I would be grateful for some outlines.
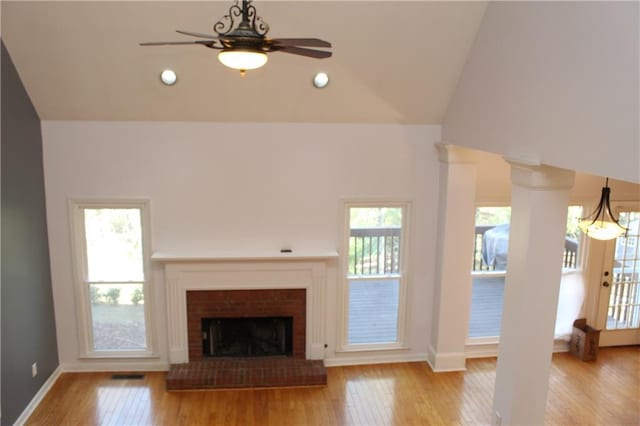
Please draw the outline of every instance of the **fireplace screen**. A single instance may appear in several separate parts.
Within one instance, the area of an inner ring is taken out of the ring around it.
[[[251,318],[202,318],[203,342],[203,353],[205,357],[250,357],[283,355],[288,356],[292,355],[292,317],[255,317]]]

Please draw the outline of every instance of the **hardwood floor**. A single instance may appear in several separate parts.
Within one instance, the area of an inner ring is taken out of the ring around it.
[[[338,425],[478,425],[490,423],[496,359],[469,359],[466,372],[433,373],[424,362],[328,368],[328,386],[315,388],[166,392],[165,387],[165,373],[146,373],[142,380],[113,380],[108,373],[64,373],[29,420],[28,425]],[[640,347],[601,348],[596,362],[582,362],[565,353],[554,355],[545,421],[551,425],[640,425]]]

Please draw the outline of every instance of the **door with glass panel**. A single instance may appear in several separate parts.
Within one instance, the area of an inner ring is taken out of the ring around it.
[[[640,231],[639,227],[640,219],[640,206],[622,206],[616,208],[620,224],[628,229],[627,234],[607,242],[604,267],[601,276],[597,328],[601,330],[600,341],[600,346],[607,346],[640,344]]]

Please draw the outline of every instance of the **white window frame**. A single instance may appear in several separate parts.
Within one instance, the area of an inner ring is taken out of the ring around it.
[[[337,352],[352,352],[408,349],[406,342],[405,328],[407,312],[407,304],[406,300],[410,281],[407,273],[408,269],[409,250],[410,244],[409,240],[410,230],[411,201],[405,200],[394,200],[383,199],[370,201],[350,200],[343,201],[342,206],[343,215],[342,240],[343,254],[341,264],[341,276],[340,280],[341,286],[339,305],[341,314],[338,321],[339,329],[339,342]],[[350,208],[389,208],[402,208],[402,214],[400,274],[369,276],[365,276],[362,280],[369,280],[378,278],[397,278],[399,282],[399,292],[397,330],[397,338],[396,342],[383,343],[349,344],[348,339],[349,299],[349,281],[353,279],[349,274],[349,248],[350,226]]]
[[[150,201],[146,199],[69,199],[69,214],[71,237],[72,261],[74,268],[74,281],[80,357],[85,358],[146,358],[157,357],[153,337],[155,333],[152,318],[152,295],[150,257],[151,250],[150,239]],[[140,209],[142,240],[142,253],[144,278],[143,283],[145,330],[146,350],[94,350],[93,345],[93,332],[90,303],[89,286],[91,282],[88,278],[84,215],[84,209]]]

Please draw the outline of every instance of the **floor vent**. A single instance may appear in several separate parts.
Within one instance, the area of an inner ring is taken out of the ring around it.
[[[115,380],[140,380],[144,378],[144,374],[113,374],[111,378]]]

